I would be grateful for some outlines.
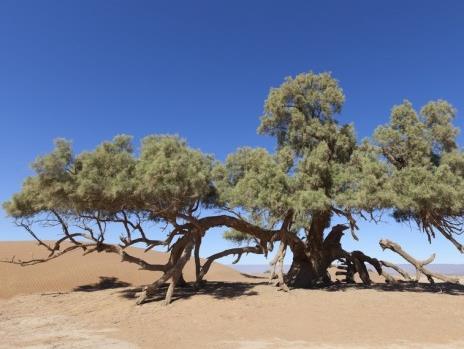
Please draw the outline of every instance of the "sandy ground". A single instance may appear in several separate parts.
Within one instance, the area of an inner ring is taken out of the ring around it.
[[[207,287],[195,295],[189,287],[176,291],[173,304],[166,306],[156,300],[141,306],[135,306],[134,299],[139,288],[139,277],[132,274],[141,272],[121,264],[112,265],[111,255],[101,254],[82,258],[77,254],[57,264],[49,263],[27,268],[0,264],[0,329],[0,348],[59,348],[183,348],[230,349],[377,348],[381,349],[420,348],[444,349],[453,348],[464,348],[464,291],[462,287],[433,288],[426,286],[393,288],[381,285],[368,289],[360,287],[334,287],[328,290],[293,290],[289,293],[278,292],[260,277],[247,277],[222,265],[216,265]],[[34,250],[32,244],[0,243],[0,259],[4,258],[14,246],[16,254]],[[154,254],[151,258],[164,258],[163,254]],[[67,275],[60,285],[60,275]],[[31,268],[45,268],[33,272]],[[191,269],[185,277],[191,278]],[[46,283],[54,281],[53,288]],[[100,282],[100,275],[107,278]]]

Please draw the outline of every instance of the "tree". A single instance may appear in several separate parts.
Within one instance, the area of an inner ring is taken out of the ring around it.
[[[171,280],[166,296],[168,304],[176,285],[184,284],[182,271],[193,252],[196,268],[196,287],[200,287],[213,261],[228,255],[237,255],[237,261],[246,253],[268,254],[279,243],[273,263],[276,268],[277,285],[286,291],[289,287],[317,287],[331,283],[328,269],[335,260],[343,263],[348,283],[356,272],[365,284],[371,283],[366,262],[389,280],[394,280],[382,269],[393,265],[368,256],[360,251],[346,251],[341,244],[341,238],[348,229],[356,240],[357,220],[362,219],[376,220],[380,212],[389,211],[399,221],[413,221],[427,234],[429,241],[439,232],[453,243],[462,254],[464,248],[455,238],[461,232],[464,207],[464,157],[456,142],[457,130],[452,123],[456,111],[445,101],[429,102],[417,115],[409,101],[393,108],[390,123],[377,129],[372,140],[357,141],[353,125],[339,123],[336,117],[342,110],[345,94],[329,73],[315,74],[311,72],[287,79],[279,88],[270,89],[258,133],[276,137],[277,148],[274,154],[263,148],[240,148],[222,163],[189,146],[176,136],[150,136],[143,139],[139,156],[133,153],[131,137],[122,135],[100,145],[93,151],[74,155],[69,141],[57,140],[54,151],[32,163],[36,174],[26,179],[21,191],[4,204],[5,211],[51,252],[47,259],[15,262],[25,265],[43,262],[73,250],[119,253],[123,261],[137,264],[144,269],[162,271],[164,276],[145,288],[137,302],[142,303],[167,281]],[[212,227],[228,227],[224,237],[242,245],[211,255],[202,266],[199,255],[203,237]],[[165,265],[153,265],[128,253],[127,247],[142,244],[147,251],[157,246],[166,246],[171,256]],[[60,226],[64,234],[52,247],[40,240],[33,227],[37,225]],[[121,226],[120,244],[109,243],[105,233],[109,226]],[[287,250],[293,253],[293,262],[286,276],[283,272],[283,259]],[[164,232],[164,238],[154,240],[152,230]],[[331,224],[335,215],[344,219],[346,224]],[[210,215],[209,207],[220,213]],[[421,269],[427,263],[416,262]]]
[[[411,103],[407,101],[393,108],[389,125],[379,127],[375,132],[374,137],[380,149],[381,154],[385,157],[389,168],[389,189],[391,197],[389,205],[393,210],[394,217],[399,221],[411,220],[417,223],[418,227],[427,234],[429,241],[439,232],[455,246],[460,252],[464,254],[464,246],[454,238],[462,232],[463,225],[464,191],[463,180],[464,176],[464,153],[458,148],[456,140],[458,129],[453,126],[452,122],[455,116],[455,110],[447,101],[439,100],[430,102],[422,108],[418,116]]]

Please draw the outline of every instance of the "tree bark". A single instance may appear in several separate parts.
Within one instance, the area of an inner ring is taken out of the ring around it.
[[[333,226],[327,237],[323,240],[323,231],[326,226],[324,217],[320,217],[311,227],[308,232],[308,240],[305,249],[293,249],[294,257],[289,273],[287,275],[287,284],[292,287],[301,288],[310,288],[324,286],[331,283],[331,279],[328,270],[334,260],[342,260],[345,264],[345,271],[337,274],[346,276],[346,282],[352,282],[354,273],[358,273],[363,283],[369,285],[371,281],[365,262],[371,264],[381,276],[382,272],[381,264],[377,259],[367,256],[360,251],[346,252],[342,247],[340,241],[344,233],[349,227],[345,225],[341,224]]]
[[[306,242],[303,250],[293,248],[292,251],[294,255],[293,261],[289,272],[287,276],[287,285],[300,288],[309,288],[330,283],[330,277],[327,270],[331,262],[330,255],[324,245],[324,239],[323,237],[324,231],[330,223],[330,212],[321,212],[314,215],[310,225],[306,232]]]
[[[195,279],[194,288],[197,289],[199,288],[201,281],[201,275],[200,277],[201,270],[200,249],[202,237],[198,234],[195,239],[194,251],[195,271]]]
[[[174,265],[159,279],[154,283],[144,288],[144,289],[138,298],[136,303],[139,305],[144,303],[146,299],[154,295],[155,291],[167,281],[172,278],[171,283],[166,294],[165,304],[169,304],[171,300],[174,289],[180,278],[181,277],[183,268],[190,258],[194,244],[192,240],[187,240],[186,244],[184,245],[182,250],[180,251],[181,255],[177,259]]]

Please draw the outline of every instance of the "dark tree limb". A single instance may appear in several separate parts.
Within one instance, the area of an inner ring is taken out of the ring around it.
[[[345,217],[348,221],[350,226],[350,231],[352,236],[354,240],[359,241],[359,239],[355,232],[357,230],[359,230],[359,226],[358,228],[357,223],[352,214],[349,210],[341,210],[334,207],[332,207],[332,209],[337,215]]]
[[[133,256],[129,254],[125,251],[121,250],[115,253],[120,253],[121,257],[121,261],[123,262],[127,262],[136,264],[140,266],[140,269],[154,271],[163,271],[163,273],[166,269],[166,265],[155,264],[151,264],[140,258]]]
[[[424,212],[414,217],[415,220],[420,229],[422,229],[427,235],[429,242],[431,242],[431,239],[435,237],[435,230],[437,230],[448,240],[455,246],[460,253],[464,253],[464,245],[455,239],[454,235],[461,235],[464,231],[464,221],[462,217],[448,216],[446,212],[442,213],[432,212]]]
[[[53,252],[53,249],[47,244],[42,241],[35,233],[32,229],[30,225],[31,224],[24,223],[24,221],[20,221],[22,222],[17,222],[17,225],[23,228],[37,241],[39,245],[44,246],[48,251]]]
[[[361,280],[365,285],[370,285],[372,282],[370,278],[369,273],[365,264],[368,263],[374,267],[379,275],[382,275],[382,270],[380,262],[376,259],[366,255],[360,251],[355,251],[349,252],[342,250],[338,254],[337,259],[341,259],[344,260],[345,265],[340,267],[343,271],[335,273],[338,275],[346,275],[346,282],[350,283],[354,282],[353,276],[357,272]]]
[[[189,259],[191,255],[194,243],[191,239],[190,239],[183,250],[181,256],[171,268],[161,277],[154,283],[148,286],[146,286],[140,295],[137,300],[137,305],[143,304],[149,297],[153,296],[157,289],[163,285],[167,281],[172,278],[171,284],[168,288],[166,295],[165,302],[166,305],[171,302],[173,292],[176,285],[179,279],[183,269],[185,265]]]
[[[209,270],[213,262],[218,259],[231,255],[237,255],[237,259],[232,263],[234,264],[238,262],[243,254],[253,253],[258,254],[263,254],[264,252],[261,246],[248,246],[244,247],[239,247],[225,250],[221,252],[212,255],[208,257],[206,261],[201,268],[200,275],[200,282]]]
[[[33,259],[24,261],[19,259],[17,261],[14,257],[10,260],[1,260],[0,262],[20,265],[21,266],[28,266],[37,264],[44,263],[57,258],[69,252],[73,251],[77,249],[82,249],[84,250],[90,247],[95,245],[93,244],[83,244],[79,245],[73,245],[68,247],[61,251],[57,252],[56,251],[53,255],[46,257],[48,258],[37,259]]]
[[[462,244],[453,237],[451,232],[440,227],[439,230],[442,235],[447,239],[457,248],[460,253],[464,253],[464,245]]]
[[[334,226],[333,226],[331,230],[328,234],[324,241],[324,248],[341,247],[340,241],[344,234],[344,231],[348,229],[348,226],[347,226],[343,224],[338,224]]]

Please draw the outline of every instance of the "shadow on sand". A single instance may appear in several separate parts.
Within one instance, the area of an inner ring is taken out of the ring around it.
[[[330,292],[341,292],[349,290],[361,290],[369,289],[381,292],[398,292],[429,293],[455,295],[455,296],[464,295],[464,285],[460,285],[445,283],[431,285],[427,283],[423,283],[402,282],[395,284],[374,284],[370,286],[366,286],[361,284],[335,284],[318,289]],[[253,288],[258,285],[268,285],[267,282],[254,283],[238,282],[206,282],[199,290],[195,290],[192,285],[189,284],[184,287],[180,287],[176,288],[172,301],[189,298],[196,295],[208,295],[218,299],[229,299],[244,296],[256,296],[260,294]],[[120,291],[121,296],[128,299],[133,299],[137,297],[138,293],[142,291],[142,286],[135,288],[130,288]],[[163,301],[167,290],[168,284],[164,284],[148,302]],[[306,292],[311,292],[310,288]]]
[[[244,273],[240,273],[240,275],[245,277],[247,278],[254,279],[258,279],[269,280],[269,276],[257,275],[250,274]]]
[[[379,283],[368,286],[361,284],[353,284],[337,283],[323,288],[321,288],[330,292],[345,291],[351,289],[371,289],[383,292],[401,292],[424,293],[432,293],[454,295],[458,296],[460,295],[464,295],[464,285],[448,283],[439,283],[433,284],[425,283],[403,282],[399,282],[395,284]]]
[[[118,280],[118,278],[114,277],[99,276],[100,280],[100,281],[94,284],[81,285],[73,289],[73,291],[86,292],[90,292],[108,289],[120,288],[125,287],[131,286],[131,284],[123,281]]]
[[[259,295],[255,287],[259,285],[268,285],[268,281],[256,282],[257,279],[267,279],[266,277],[251,275],[243,275],[255,280],[252,282],[227,282],[209,281],[204,283],[199,289],[195,289],[192,283],[189,283],[183,287],[176,287],[172,300],[173,302],[182,299],[187,299],[197,295],[207,295],[217,299],[231,299],[244,296],[254,296]],[[328,292],[342,292],[350,290],[364,290],[368,289],[380,292],[401,292],[424,293],[444,294],[457,296],[464,295],[464,285],[453,284],[449,283],[437,283],[433,285],[428,283],[400,282],[394,284],[383,284],[379,283],[368,286],[361,284],[357,284],[335,283],[329,286],[318,288],[318,290],[324,290]],[[117,292],[121,297],[128,299],[136,299],[144,287],[130,287],[131,284],[121,281],[114,277],[109,277],[101,276],[99,283],[84,285],[75,288],[74,291],[85,292],[90,292],[108,289],[125,288]],[[148,302],[163,301],[169,284],[165,284],[157,290],[156,294]],[[308,288],[307,293],[312,292]]]
[[[180,299],[187,299],[193,296],[200,295],[207,295],[217,299],[231,299],[243,296],[254,296],[258,295],[258,291],[252,290],[256,285],[268,284],[266,283],[227,282],[222,282],[208,281],[202,285],[199,289],[195,289],[192,284],[188,284],[183,287],[176,287],[172,300],[174,302]],[[137,299],[138,293],[142,291],[142,287],[137,287],[135,288],[128,288],[119,292],[122,297],[129,299]],[[156,293],[148,302],[152,302],[164,300],[169,285],[166,284],[158,289]]]

